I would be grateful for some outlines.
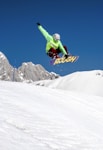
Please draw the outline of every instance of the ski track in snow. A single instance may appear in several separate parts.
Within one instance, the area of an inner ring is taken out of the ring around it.
[[[89,95],[54,89],[43,87],[36,86],[31,84],[20,83],[8,82],[0,82],[0,141],[0,149],[3,150],[62,150],[103,150],[103,109],[102,111],[103,105],[103,97]]]

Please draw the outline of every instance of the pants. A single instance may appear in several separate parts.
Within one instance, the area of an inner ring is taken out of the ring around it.
[[[58,47],[58,49],[51,48],[48,52],[47,55],[52,58],[54,57],[58,58],[59,57],[58,54],[62,52],[61,51]],[[63,46],[65,50],[67,53],[68,55],[68,51],[66,46]]]

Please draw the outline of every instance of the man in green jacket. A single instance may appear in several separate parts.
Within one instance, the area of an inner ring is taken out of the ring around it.
[[[68,52],[66,46],[63,46],[60,40],[60,35],[57,33],[56,33],[52,35],[51,35],[44,29],[40,23],[37,23],[38,28],[45,38],[47,42],[46,45],[46,51],[47,55],[51,57],[52,58],[59,58],[59,55],[57,54],[62,53],[66,59],[67,57],[68,59],[69,54],[68,56]]]

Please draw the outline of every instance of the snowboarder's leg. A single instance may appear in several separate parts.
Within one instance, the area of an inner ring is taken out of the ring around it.
[[[68,50],[66,46],[63,46],[65,50],[67,53],[68,55]],[[57,52],[57,54],[61,53],[61,51],[58,47]]]
[[[63,46],[65,50],[67,53],[68,55],[68,50],[66,46]]]
[[[58,54],[56,49],[52,48],[48,51],[47,55],[52,58],[59,58]]]

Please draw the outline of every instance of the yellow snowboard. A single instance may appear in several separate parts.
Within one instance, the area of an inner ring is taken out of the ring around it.
[[[57,64],[70,62],[71,63],[76,62],[78,60],[79,56],[69,56],[67,59],[64,57],[59,58],[55,59],[53,65],[56,65]]]

